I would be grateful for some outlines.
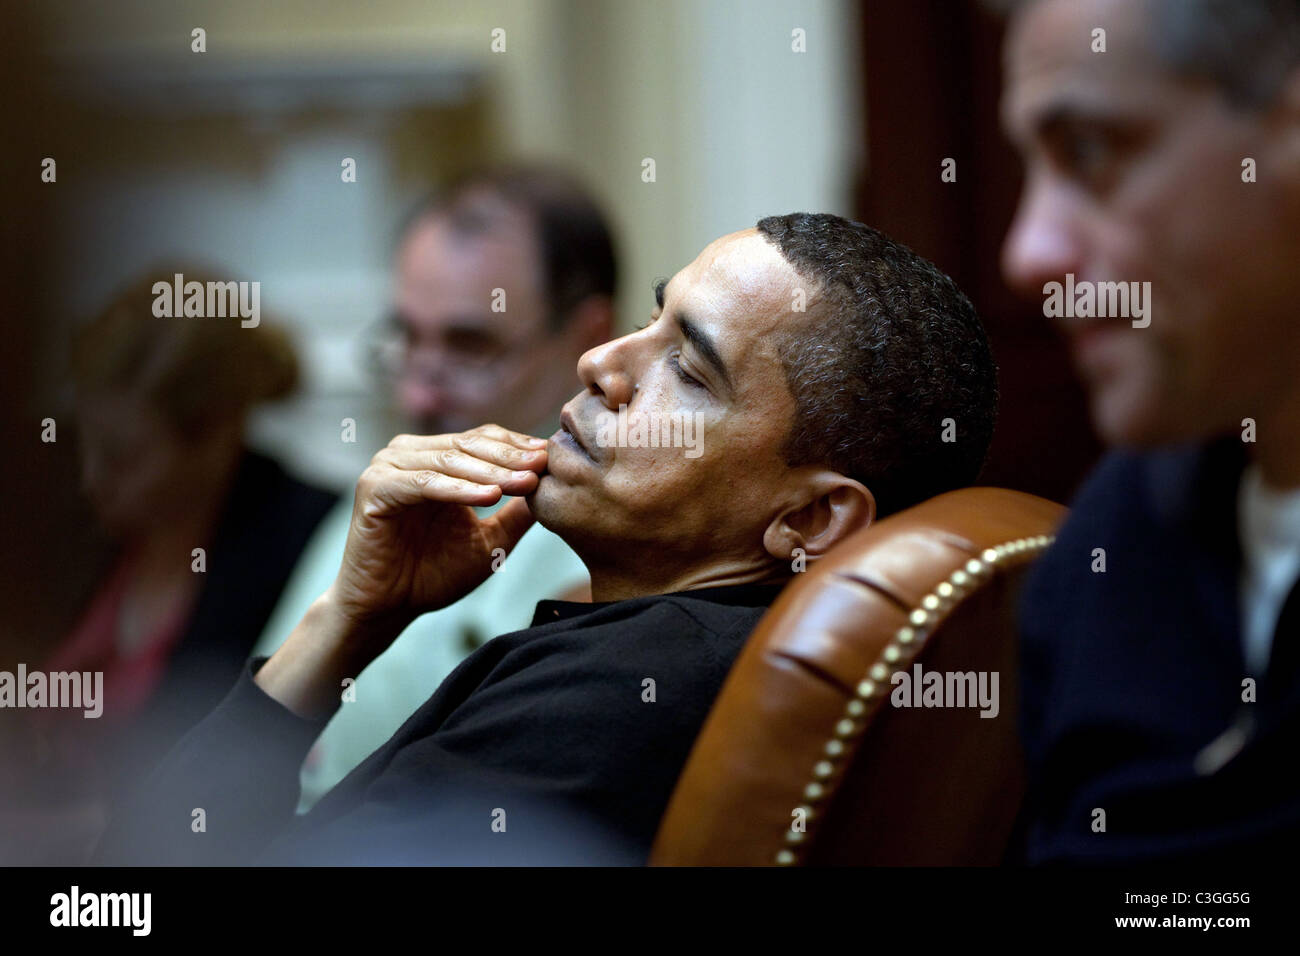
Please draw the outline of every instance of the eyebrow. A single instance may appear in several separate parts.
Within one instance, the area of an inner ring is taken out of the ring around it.
[[[707,364],[713,368],[729,392],[734,392],[734,387],[727,368],[712,338],[696,323],[687,316],[679,312],[675,319],[684,336],[700,354]]]
[[[1045,103],[1032,114],[1027,132],[1034,138],[1047,139],[1060,134],[1071,126],[1082,125],[1106,126],[1112,128],[1136,127],[1146,119],[1140,111],[1116,106],[1105,101],[1095,102],[1090,98],[1079,98],[1067,95]]]

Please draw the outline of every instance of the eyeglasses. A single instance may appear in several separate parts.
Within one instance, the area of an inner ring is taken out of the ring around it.
[[[549,337],[551,325],[549,318],[531,333],[506,340],[490,331],[466,326],[451,326],[433,339],[436,344],[416,341],[409,324],[397,313],[389,313],[367,330],[365,341],[367,362],[372,372],[386,379],[414,373],[418,368],[420,377],[437,378],[448,375],[477,376],[496,373],[503,367],[529,353],[535,344]],[[431,352],[439,357],[433,364],[425,358]]]

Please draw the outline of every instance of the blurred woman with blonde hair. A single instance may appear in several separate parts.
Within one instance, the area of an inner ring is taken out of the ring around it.
[[[51,800],[77,794],[83,820],[92,820],[123,786],[142,774],[194,723],[211,709],[234,682],[310,533],[337,497],[292,478],[272,460],[245,447],[246,416],[255,405],[288,395],[298,382],[298,363],[289,339],[273,325],[242,326],[239,318],[154,316],[154,281],[181,272],[189,280],[207,281],[200,269],[168,267],[142,275],[76,334],[71,355],[84,488],[100,521],[118,543],[115,563],[85,609],[73,633],[42,666],[47,671],[103,672],[103,714],[99,720],[59,719],[52,710],[37,718],[47,735],[59,774],[44,779]],[[64,844],[71,863],[89,850],[78,836]]]

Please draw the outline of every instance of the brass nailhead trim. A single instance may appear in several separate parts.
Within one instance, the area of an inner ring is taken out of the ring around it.
[[[856,736],[865,727],[858,719],[866,714],[866,701],[875,696],[879,686],[887,682],[896,668],[888,666],[902,661],[918,637],[924,637],[942,615],[934,613],[950,610],[971,585],[988,577],[1007,556],[1042,550],[1054,541],[1053,535],[1039,535],[1015,540],[982,550],[979,558],[971,558],[951,574],[947,580],[938,584],[933,592],[922,597],[920,605],[908,614],[908,623],[899,629],[894,638],[882,651],[881,659],[868,670],[868,677],[857,684],[855,697],[846,703],[845,716],[838,721],[834,731],[837,739],[828,740],[823,749],[829,759],[818,761],[813,769],[814,780],[805,786],[804,795],[810,805],[819,801],[827,794],[823,782],[835,774],[835,762],[846,754],[844,739]],[[797,853],[784,847],[775,854],[776,865],[788,866],[797,863]],[[785,840],[796,847],[806,842],[807,832],[787,830]],[[813,806],[805,806],[805,820],[813,820]]]

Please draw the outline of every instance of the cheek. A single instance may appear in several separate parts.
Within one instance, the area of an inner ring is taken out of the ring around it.
[[[694,446],[658,448],[632,447],[617,449],[617,459],[609,477],[634,510],[668,512],[676,516],[691,512],[713,515],[738,508],[750,510],[760,507],[768,500],[771,475],[766,458],[757,450],[747,447],[728,446],[719,435],[706,433]]]
[[[682,448],[630,446],[612,448],[614,459],[608,473],[607,485],[615,495],[625,501],[630,511],[642,514],[657,514],[672,511],[689,511],[710,484],[701,458],[687,459]]]
[[[475,401],[481,403],[493,403],[509,409],[517,416],[521,414],[528,416],[539,414],[538,403],[543,401],[550,402],[557,376],[561,374],[560,367],[564,367],[563,378],[572,382],[572,391],[576,392],[580,386],[573,364],[558,356],[553,357],[539,350],[538,354],[511,370],[508,374],[485,383],[488,387],[475,392]],[[532,428],[537,422],[519,422],[519,428]],[[547,414],[556,414],[558,410],[549,407],[543,410]]]
[[[161,503],[185,498],[191,482],[191,475],[187,473],[184,456],[171,454],[161,450],[155,450],[141,457],[139,466],[133,469],[126,488],[133,498],[144,498]]]
[[[1124,352],[1129,369],[1176,375],[1201,374],[1196,370],[1214,364],[1216,352],[1224,348],[1215,319],[1223,310],[1222,298],[1232,285],[1223,256],[1208,237],[1200,233],[1204,224],[1181,224],[1182,211],[1132,221],[1131,227],[1108,236],[1094,273],[1100,278],[1141,284],[1149,325],[1126,336]]]
[[[731,459],[715,454],[722,446],[711,439],[707,431],[702,435],[696,431],[693,422],[675,433],[669,428],[658,433],[659,447],[653,447],[648,427],[639,440],[630,429],[635,422],[629,421],[628,444],[614,447],[612,464],[607,474],[606,484],[611,494],[621,500],[631,513],[644,517],[655,516],[678,522],[690,513],[713,514],[735,479],[730,475]]]
[[[443,393],[447,405],[465,408],[476,408],[488,403],[497,392],[495,381],[481,377],[449,379]]]
[[[1254,254],[1248,236],[1233,232],[1221,222],[1210,227],[1189,225],[1181,234],[1170,233],[1158,239],[1158,259],[1148,265],[1152,281],[1151,324],[1135,358],[1156,367],[1187,395],[1246,386],[1260,377],[1268,356],[1289,353],[1284,344],[1276,342],[1276,304],[1268,300],[1267,284],[1280,274],[1276,263],[1262,275],[1258,265],[1269,253]],[[1197,236],[1192,229],[1206,229]],[[1293,263],[1284,272],[1294,271]]]
[[[1160,161],[1153,161],[1130,190],[1135,245],[1141,246],[1134,265],[1152,274],[1132,278],[1149,279],[1161,286],[1161,295],[1174,308],[1200,301],[1202,313],[1248,296],[1259,278],[1277,274],[1276,264],[1269,261],[1278,245],[1274,227],[1280,220],[1276,190],[1270,182],[1243,183],[1241,159],[1257,152],[1258,142],[1230,124],[1208,124],[1192,130],[1180,141],[1181,149],[1168,148]]]

